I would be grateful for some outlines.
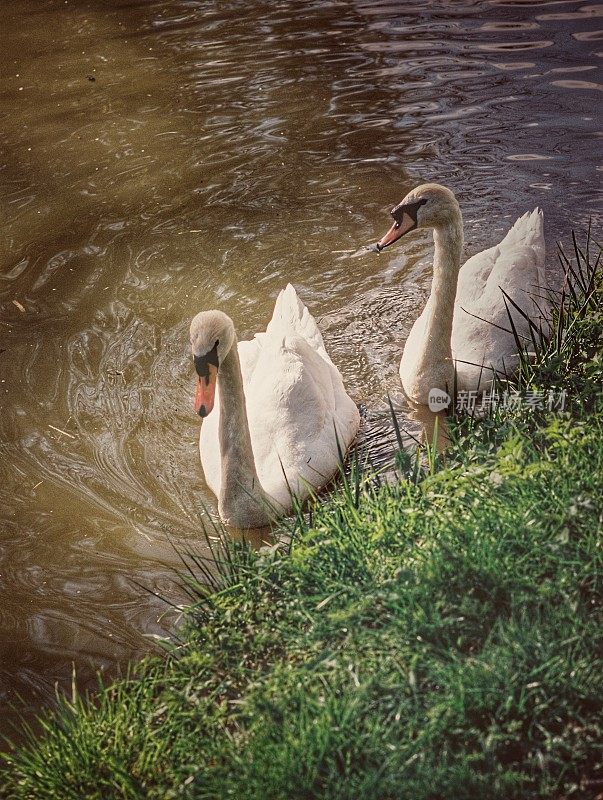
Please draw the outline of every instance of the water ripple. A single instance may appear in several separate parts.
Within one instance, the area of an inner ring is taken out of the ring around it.
[[[516,216],[538,203],[550,219],[580,228],[595,214],[599,188],[594,93],[601,6],[528,0],[374,0],[284,2],[104,0],[63,10],[28,0],[0,5],[0,22],[10,44],[0,67],[3,79],[1,148],[3,237],[0,243],[0,561],[3,578],[0,618],[0,700],[10,702],[19,691],[34,702],[51,701],[55,682],[68,686],[74,660],[82,686],[90,685],[95,667],[110,670],[147,649],[139,634],[166,632],[165,608],[153,595],[142,596],[133,579],[178,600],[172,577],[177,561],[170,544],[202,547],[201,528],[217,510],[201,474],[197,448],[199,424],[192,409],[194,383],[187,343],[188,320],[201,309],[220,307],[232,316],[242,339],[265,327],[282,284],[292,280],[319,321],[329,351],[363,412],[361,450],[379,467],[390,463],[396,441],[386,396],[391,396],[404,427],[419,437],[423,423],[401,399],[397,369],[404,341],[428,294],[431,277],[431,240],[419,234],[383,255],[348,256],[384,233],[390,207],[422,180],[438,180],[455,188],[466,220],[466,257],[498,240]],[[546,230],[552,247],[560,231],[555,224]]]

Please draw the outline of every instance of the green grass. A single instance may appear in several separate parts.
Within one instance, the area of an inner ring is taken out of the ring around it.
[[[518,382],[521,390],[567,389],[566,412],[504,408],[451,420],[452,446],[443,456],[430,453],[400,460],[400,480],[392,485],[355,469],[328,501],[291,521],[292,543],[257,553],[237,544],[219,554],[219,575],[208,588],[203,560],[182,554],[189,568],[180,576],[191,596],[191,609],[168,658],[144,662],[133,676],[99,692],[92,702],[75,697],[43,721],[44,732],[7,756],[3,794],[6,798],[194,798],[382,800],[596,798],[603,790],[601,699],[601,531],[603,527],[603,315],[600,286],[582,287],[574,277],[555,314],[560,333],[527,361]],[[585,257],[583,269],[590,282],[591,267]]]

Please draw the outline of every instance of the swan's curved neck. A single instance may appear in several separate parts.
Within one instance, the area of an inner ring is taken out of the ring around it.
[[[457,217],[449,224],[435,228],[433,233],[434,243],[433,277],[430,297],[428,301],[429,310],[422,347],[418,360],[418,371],[426,375],[432,372],[435,381],[437,375],[441,384],[444,375],[447,386],[435,384],[428,388],[440,388],[452,393],[453,369],[451,344],[454,309],[463,243],[463,226],[462,217],[459,210]]]
[[[270,524],[269,510],[274,504],[263,489],[258,478],[251,442],[237,342],[235,337],[235,341],[220,366],[218,375],[220,404],[219,438],[221,458],[221,483],[219,501],[220,516],[230,524],[236,527],[261,527]]]

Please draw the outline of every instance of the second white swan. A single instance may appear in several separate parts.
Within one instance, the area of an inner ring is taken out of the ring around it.
[[[499,244],[473,256],[461,267],[463,224],[460,208],[452,190],[437,184],[424,184],[412,190],[391,212],[395,223],[373,249],[381,251],[409,232],[421,228],[432,228],[435,247],[431,293],[423,311],[413,325],[405,345],[400,366],[400,377],[405,392],[415,403],[426,404],[431,389],[444,390],[451,394],[456,382],[457,391],[485,391],[491,387],[495,373],[502,377],[513,374],[518,364],[518,349],[509,314],[522,344],[529,345],[531,341],[529,322],[512,304],[519,306],[534,324],[546,331],[548,308],[544,268],[545,248],[542,211],[537,209],[520,217]]]
[[[345,452],[355,437],[360,421],[358,408],[346,392],[341,375],[327,354],[322,337],[314,319],[297,295],[293,287],[289,285],[278,295],[273,316],[265,332],[256,334],[254,340],[238,342],[232,320],[220,311],[202,311],[192,321],[189,331],[197,376],[195,411],[204,418],[199,441],[201,460],[207,484],[218,498],[218,510],[223,521],[238,528],[262,527],[292,508],[292,494],[303,500],[312,488],[320,487],[332,478],[340,466],[340,452]]]

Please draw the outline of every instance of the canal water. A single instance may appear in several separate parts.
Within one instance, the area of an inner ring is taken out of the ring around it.
[[[197,450],[199,422],[192,411],[194,377],[188,347],[188,322],[199,310],[218,307],[233,317],[241,339],[266,326],[278,291],[291,281],[315,316],[352,397],[364,408],[363,447],[381,464],[393,449],[386,395],[399,405],[401,422],[413,429],[400,393],[397,370],[404,339],[430,291],[430,237],[416,234],[385,253],[350,259],[350,253],[382,236],[389,224],[388,210],[416,184],[435,179],[456,191],[466,222],[466,256],[498,241],[517,216],[537,205],[544,207],[550,269],[554,273],[556,241],[596,220],[601,86],[598,81],[603,7],[594,3],[520,0],[307,0],[13,0],[0,4],[0,675],[1,733],[15,720],[14,703],[29,716],[70,684],[73,669],[80,688],[92,686],[96,669],[113,676],[175,623],[168,607],[138,583],[176,602],[181,598],[173,580],[178,561],[170,543],[203,551],[202,526],[216,506],[203,481]]]

